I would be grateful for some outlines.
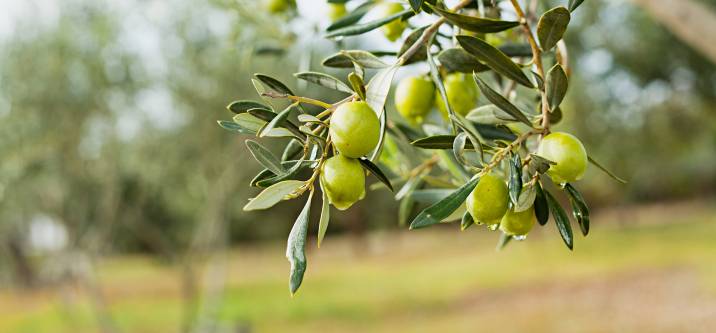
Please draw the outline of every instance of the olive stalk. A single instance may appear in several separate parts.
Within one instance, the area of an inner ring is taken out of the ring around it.
[[[540,49],[533,34],[528,20],[525,14],[517,0],[510,0],[513,6],[525,33],[531,48],[533,55],[532,61],[536,68],[538,74],[544,81],[545,75],[544,67],[542,61],[542,54]],[[549,118],[550,110],[546,92],[543,86],[541,89],[540,87],[542,123],[541,123],[543,134],[548,134],[550,125]]]

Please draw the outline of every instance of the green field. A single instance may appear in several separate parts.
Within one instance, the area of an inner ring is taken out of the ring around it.
[[[503,252],[495,252],[496,234],[477,226],[460,233],[456,225],[417,231],[375,233],[362,240],[328,236],[320,251],[311,243],[308,271],[299,295],[291,299],[287,285],[288,264],[284,257],[284,243],[278,242],[234,249],[218,267],[224,269],[205,275],[223,278],[227,289],[219,298],[204,298],[201,303],[220,318],[219,328],[227,332],[238,332],[237,327],[250,328],[251,332],[450,332],[679,332],[716,332],[716,206],[710,203],[661,207],[655,206],[595,217],[589,238],[577,237],[573,254],[564,247],[553,224],[539,230],[526,241],[511,243]],[[99,279],[108,300],[112,318],[123,332],[175,332],[179,330],[182,306],[178,268],[167,266],[147,258],[124,257],[105,260],[99,268]],[[0,295],[0,332],[97,332],[98,326],[84,290],[78,287],[67,286],[32,292],[5,290]]]

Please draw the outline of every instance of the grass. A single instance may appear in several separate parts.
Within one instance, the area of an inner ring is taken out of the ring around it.
[[[654,207],[633,212],[628,217],[597,216],[589,238],[577,237],[574,252],[566,250],[552,224],[530,235],[528,241],[511,243],[503,252],[495,252],[496,235],[477,226],[460,233],[455,226],[408,232],[375,233],[362,241],[339,237],[327,238],[319,251],[312,244],[308,254],[309,266],[301,291],[293,299],[289,296],[287,282],[288,264],[284,257],[284,244],[279,242],[235,249],[227,256],[223,274],[227,285],[218,302],[217,317],[220,326],[232,332],[238,327],[248,327],[254,332],[315,332],[319,330],[331,332],[464,332],[485,331],[518,332],[669,332],[674,331],[713,332],[716,325],[716,207],[707,205],[665,210]],[[179,329],[182,306],[178,270],[141,257],[110,258],[99,267],[100,276],[113,318],[124,332],[175,332]],[[49,290],[25,294],[10,290],[0,294],[0,332],[94,332],[99,330],[85,292],[75,288],[64,288],[63,292]]]

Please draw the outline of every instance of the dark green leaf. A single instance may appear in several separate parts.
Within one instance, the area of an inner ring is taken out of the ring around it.
[[[383,172],[379,167],[369,160],[365,158],[360,158],[359,161],[362,166],[376,176],[376,178],[388,187],[392,193],[394,190],[392,184]]]
[[[292,139],[286,146],[283,152],[281,159],[282,161],[286,161],[295,158],[299,153],[303,151],[303,143],[295,139]]]
[[[572,209],[573,215],[578,222],[582,233],[585,237],[589,233],[590,223],[589,213],[589,209],[584,199],[578,190],[571,185],[572,184],[566,183],[565,188],[569,196]]]
[[[322,64],[327,67],[342,68],[349,68],[354,67],[354,63],[365,68],[383,68],[391,66],[381,60],[381,59],[369,52],[360,50],[343,50],[323,60]]]
[[[569,219],[563,209],[557,201],[552,195],[549,191],[543,191],[546,198],[547,203],[552,216],[556,224],[562,238],[567,247],[571,250],[573,249],[573,234]]]
[[[543,226],[548,222],[549,216],[549,210],[547,201],[542,188],[538,181],[535,186],[536,190],[535,198],[534,203],[534,207],[535,215],[539,224]]]
[[[515,21],[505,21],[487,18],[483,18],[458,14],[437,7],[431,6],[433,10],[445,18],[449,22],[465,30],[481,33],[492,33],[499,32],[510,29],[519,25],[519,22]]]
[[[267,75],[258,73],[253,76],[264,84],[270,89],[280,94],[294,95],[292,91],[284,84],[278,80]]]
[[[268,187],[275,184],[285,180],[296,180],[302,170],[303,170],[307,167],[309,163],[302,160],[295,161],[290,164],[286,162],[281,163],[283,167],[288,167],[287,171],[283,174],[276,175],[270,172],[270,170],[266,169],[273,176],[263,179],[257,179],[255,182],[255,186],[262,187]]]
[[[452,48],[444,50],[438,54],[437,58],[440,62],[442,66],[450,72],[458,72],[467,73],[480,72],[489,70],[489,67],[479,62],[477,58],[461,48]]]
[[[424,1],[422,0],[409,0],[410,5],[414,12],[417,13],[419,12]]]
[[[453,143],[455,139],[455,135],[437,135],[419,139],[411,142],[412,145],[423,149],[453,149]],[[467,141],[466,144],[465,149],[474,149],[471,142]]]
[[[514,141],[518,136],[511,132],[508,128],[500,126],[496,126],[483,124],[473,124],[475,128],[480,134],[484,139],[491,140],[501,140]]]
[[[498,49],[502,52],[509,57],[519,57],[532,58],[533,55],[532,50],[530,45],[526,43],[506,43],[499,46]]]
[[[590,162],[608,175],[615,180],[623,184],[627,184],[627,181],[617,176],[603,166],[595,160],[590,156],[588,156],[588,158],[589,162]]]
[[[337,20],[327,27],[327,31],[331,31],[352,25],[358,22],[372,7],[374,3],[371,1],[362,4],[349,13]]]
[[[511,60],[507,55],[481,39],[470,36],[462,35],[455,36],[460,45],[468,52],[476,57],[496,72],[518,83],[530,88],[534,87],[533,85],[518,65]]]
[[[551,164],[552,165],[556,163],[540,156],[534,154],[530,154],[531,158],[529,164],[529,169],[530,173],[536,173],[543,174],[549,170]]]
[[[409,229],[415,229],[425,227],[439,223],[446,218],[461,206],[467,197],[475,187],[479,180],[478,176],[468,182],[445,198],[422,211],[412,222]]]
[[[313,192],[312,190],[309,195],[308,199],[301,212],[297,218],[289,234],[287,245],[286,256],[289,261],[291,267],[290,272],[289,286],[291,295],[294,295],[301,285],[307,264],[305,253],[305,247],[306,243],[311,204]]]
[[[532,124],[526,116],[515,106],[508,100],[500,94],[491,88],[475,74],[473,76],[479,87],[482,92],[489,101],[501,109],[506,112],[515,119],[520,121],[531,127],[532,127]]]
[[[569,0],[569,2],[568,6],[570,11],[572,12],[578,8],[583,2],[585,0]]]
[[[239,114],[255,108],[261,109],[272,110],[268,107],[261,103],[249,100],[238,100],[240,101],[235,101],[228,105],[227,108],[234,113]]]
[[[286,169],[282,166],[280,161],[266,148],[259,143],[255,141],[251,140],[246,140],[245,142],[251,153],[258,162],[266,168],[275,174],[280,175],[286,173]]]
[[[547,76],[546,93],[549,102],[550,110],[554,111],[557,107],[558,108],[565,96],[568,88],[568,79],[566,74],[562,67],[557,63],[549,72]]]
[[[275,128],[282,127],[286,123],[286,119],[295,108],[295,105],[291,105],[278,114],[267,124],[263,127],[259,133],[259,137],[265,137],[269,132]]]
[[[299,73],[295,73],[294,76],[299,79],[325,87],[331,89],[336,90],[347,93],[353,93],[352,89],[347,85],[343,82],[336,78],[330,75],[322,73],[316,72],[303,72]]]
[[[291,133],[297,138],[303,139],[305,136],[299,129],[297,125],[290,121],[286,119],[287,114],[280,116],[272,111],[267,110],[263,109],[251,109],[246,112],[250,115],[254,117],[269,123],[273,122],[275,118],[280,117],[276,121],[286,128]],[[277,136],[270,134],[275,131],[282,128],[277,128],[274,123],[271,130],[263,134],[263,136]],[[290,112],[291,106],[281,112]],[[243,115],[238,115],[233,118],[236,122],[236,118]],[[258,132],[262,131],[260,127],[257,131]],[[264,125],[268,127],[268,124]]]
[[[255,134],[256,132],[250,130],[245,128],[233,121],[230,121],[220,120],[218,121],[217,121],[220,126],[225,129],[233,132],[237,132],[243,134]]]
[[[463,215],[461,222],[461,230],[463,231],[465,230],[474,224],[474,221],[472,215],[468,212],[466,211]]]
[[[338,37],[359,35],[373,30],[398,19],[404,20],[416,15],[411,9],[407,9],[398,13],[382,18],[361,24],[352,25],[330,31],[325,37],[330,38]]]
[[[420,28],[413,31],[410,34],[404,41],[398,53],[398,57],[402,56],[411,46],[419,40],[427,27],[427,26]],[[404,65],[409,64],[427,59],[427,45],[424,45],[412,56],[404,61]]]
[[[522,164],[521,160],[520,155],[515,153],[512,157],[509,162],[509,183],[508,181],[509,196],[513,204],[516,205],[518,201],[520,194],[522,191]]]
[[[538,23],[537,28],[537,33],[541,48],[545,51],[551,50],[563,36],[570,21],[571,16],[569,10],[561,6],[552,9],[543,14]]]

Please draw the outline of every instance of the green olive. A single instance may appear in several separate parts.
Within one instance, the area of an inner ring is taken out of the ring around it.
[[[547,173],[556,183],[566,183],[575,181],[581,179],[587,167],[588,159],[586,151],[582,143],[574,136],[570,134],[561,132],[553,132],[542,139],[538,148],[537,154],[556,163],[550,167]]]
[[[444,84],[449,103],[455,113],[465,116],[475,107],[479,96],[479,91],[477,86],[472,77],[464,73],[450,73],[444,80]],[[435,100],[438,108],[445,119],[448,119],[448,113],[443,99],[437,90]]]
[[[407,26],[407,22],[406,22],[399,18],[394,20],[389,23],[382,26],[383,33],[387,39],[391,41],[395,41],[400,38],[403,32]],[[377,8],[378,18],[384,18],[398,13],[404,10],[404,8],[400,3],[392,2],[381,3]]]
[[[271,13],[275,14],[279,13],[284,12],[291,8],[295,8],[296,5],[295,0],[264,0],[264,5],[266,9]]]
[[[341,18],[346,15],[347,12],[346,7],[344,3],[329,3],[329,10],[328,14],[331,21],[335,21]]]
[[[509,201],[508,193],[508,189],[503,179],[490,173],[481,177],[477,185],[468,197],[466,201],[468,211],[476,222],[492,225],[499,223],[501,219],[507,210]]]
[[[336,109],[331,117],[330,124],[330,135],[334,145],[339,152],[347,157],[354,158],[358,158],[371,152],[376,146],[379,140],[380,132],[380,124],[376,114],[367,103],[360,101],[344,103]]]
[[[330,203],[340,210],[346,210],[365,196],[365,173],[359,161],[355,159],[345,157],[342,155],[336,155],[325,161],[322,167],[320,180],[323,188],[326,192]]]
[[[423,119],[431,110],[434,104],[435,86],[431,80],[422,76],[412,76],[404,79],[400,81],[396,88],[395,95],[395,105],[398,112],[404,117],[412,122],[421,123]]]
[[[516,212],[512,209],[508,210],[502,218],[500,222],[500,228],[505,234],[516,236],[524,236],[532,229],[535,223],[534,207],[532,206],[528,209],[520,212]]]

